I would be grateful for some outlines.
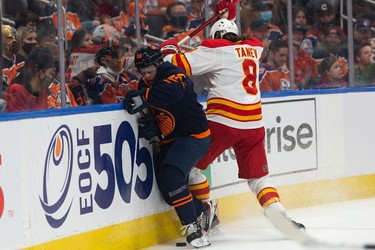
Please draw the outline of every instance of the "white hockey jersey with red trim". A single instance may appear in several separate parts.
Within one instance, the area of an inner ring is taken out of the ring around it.
[[[258,128],[263,126],[262,118],[261,101],[258,78],[259,70],[259,61],[262,55],[263,47],[262,43],[256,39],[252,39],[241,41],[236,43],[222,39],[209,39],[202,42],[200,46],[184,54],[176,54],[168,56],[165,59],[182,68],[189,75],[205,75],[208,79],[209,85],[208,87],[207,108],[206,112],[208,120],[214,121],[234,128],[245,129]]]

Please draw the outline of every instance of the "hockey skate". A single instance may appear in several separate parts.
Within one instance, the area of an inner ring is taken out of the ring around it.
[[[219,222],[218,219],[216,215],[217,204],[213,204],[211,200],[210,202],[203,203],[205,204],[206,209],[198,219],[199,222],[201,226],[205,231],[208,234],[213,225],[214,221],[216,224],[215,224],[216,226]]]
[[[206,238],[206,233],[199,223],[195,222],[190,224],[183,227],[183,233],[182,231],[183,236],[187,231],[187,234],[186,241],[191,245],[196,248],[201,248],[210,246],[211,244],[207,237]]]

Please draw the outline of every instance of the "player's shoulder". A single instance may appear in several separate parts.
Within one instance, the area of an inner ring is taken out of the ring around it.
[[[227,46],[234,45],[234,43],[228,40],[224,39],[206,39],[208,40],[204,40],[200,45],[201,46],[211,48],[215,48]]]
[[[251,37],[251,38],[244,40],[240,43],[245,44],[252,46],[261,47],[263,47],[263,43],[261,41],[254,37]]]
[[[263,47],[263,46],[262,42],[255,38],[250,38],[248,39],[242,40],[237,42],[233,42],[225,39],[208,39],[202,42],[201,45],[201,46],[211,48],[215,48],[228,46],[239,45],[248,45],[252,46]]]

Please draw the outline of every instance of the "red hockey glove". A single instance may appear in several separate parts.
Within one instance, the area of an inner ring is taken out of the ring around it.
[[[236,17],[236,7],[232,0],[220,0],[216,6],[215,10],[216,14],[220,13],[224,13],[226,9],[227,10],[229,10],[225,13],[227,14],[227,19],[233,21]],[[225,17],[226,16],[221,16],[221,18]]]
[[[163,55],[164,58],[166,55],[180,53],[179,47],[177,41],[174,39],[169,39],[160,44],[160,49]]]

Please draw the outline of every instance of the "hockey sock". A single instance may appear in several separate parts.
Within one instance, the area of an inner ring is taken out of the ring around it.
[[[266,207],[276,202],[280,202],[280,198],[276,189],[272,187],[266,187],[257,194],[257,197],[258,201],[262,207]]]
[[[186,225],[195,222],[197,218],[197,216],[194,202],[193,201],[193,197],[187,186],[186,178],[183,172],[178,168],[174,166],[169,165],[165,165],[163,173],[164,174],[163,178],[165,186],[166,186],[170,201],[176,212],[180,220],[182,225]]]
[[[195,168],[193,168],[189,175],[189,189],[193,195],[195,197],[199,199],[204,202],[208,201],[210,197],[210,189],[208,181],[206,177],[202,173],[201,174],[199,169]]]

